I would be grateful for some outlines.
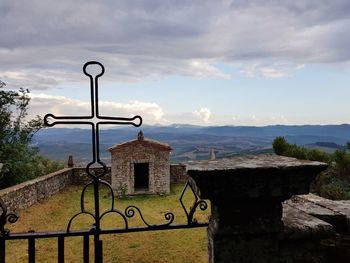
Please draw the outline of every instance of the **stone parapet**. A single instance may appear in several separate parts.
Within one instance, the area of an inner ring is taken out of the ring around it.
[[[0,197],[6,205],[9,211],[14,211],[18,209],[24,209],[32,205],[57,193],[72,184],[72,168],[66,168],[50,174],[10,187],[0,190]]]
[[[190,182],[199,197],[211,200],[211,217],[208,229],[208,250],[210,263],[234,263],[257,262],[261,263],[286,262],[286,258],[281,258],[281,236],[285,228],[282,219],[282,202],[297,194],[305,194],[309,192],[309,186],[311,182],[319,173],[327,168],[327,164],[318,162],[302,161],[292,158],[270,155],[257,155],[211,161],[199,161],[187,162],[187,172],[190,178]]]
[[[10,187],[0,190],[0,197],[7,206],[9,211],[14,211],[18,209],[23,209],[27,208],[41,200],[45,199],[63,190],[70,185],[84,185],[88,183],[92,180],[86,172],[86,168],[80,167],[76,167],[72,168],[66,168],[32,180]],[[170,174],[171,172],[171,178],[174,178],[173,183],[179,183],[187,180],[187,176],[185,172],[185,167],[182,165],[171,165]],[[107,174],[101,178],[111,184],[111,167],[107,167]],[[91,173],[102,173],[102,168],[90,168]]]
[[[88,176],[88,175],[85,167],[74,167],[72,171],[72,180],[73,184],[80,185],[84,185],[88,183],[93,180]],[[107,167],[107,170],[106,175],[104,175],[101,179],[108,182],[109,183],[111,183],[111,167]],[[101,174],[103,172],[103,168],[90,168],[90,171],[93,173]]]
[[[350,233],[350,200],[341,200],[337,201],[331,200],[312,194],[304,195],[295,196],[286,202],[289,205],[293,207],[298,210],[320,219],[332,225],[336,229],[338,233]]]
[[[170,167],[170,182],[171,184],[182,183],[187,182],[188,178],[186,171],[186,166],[183,164],[171,164]]]
[[[67,187],[74,184],[80,185],[84,185],[90,182],[91,178],[87,174],[85,168],[75,167],[77,168],[66,168],[44,176],[39,177],[17,185],[0,190],[0,197],[6,205],[9,211],[15,211],[15,210],[28,208],[39,201],[43,200],[63,190]],[[106,175],[102,179],[110,183],[111,178],[110,167],[108,167]],[[101,172],[103,168],[90,168],[91,172]]]

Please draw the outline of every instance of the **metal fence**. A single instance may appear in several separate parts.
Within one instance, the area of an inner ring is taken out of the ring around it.
[[[132,125],[138,128],[142,123],[142,119],[139,115],[131,118],[103,116],[99,114],[98,93],[98,80],[104,73],[104,67],[101,63],[94,61],[86,63],[83,68],[84,74],[89,77],[90,82],[91,102],[91,114],[87,116],[56,116],[52,114],[45,115],[44,120],[45,124],[50,127],[60,124],[71,125],[91,125],[92,153],[92,160],[86,167],[86,173],[90,176],[91,181],[83,187],[81,195],[80,212],[72,216],[68,222],[66,230],[57,232],[40,232],[12,233],[6,229],[6,224],[12,224],[18,221],[18,216],[12,212],[8,212],[7,207],[0,198],[0,206],[1,210],[0,219],[0,263],[10,262],[6,257],[6,251],[8,240],[26,240],[28,245],[28,262],[33,263],[36,257],[36,240],[41,239],[57,239],[57,262],[65,262],[65,239],[72,237],[81,237],[83,241],[83,252],[82,257],[84,263],[90,262],[90,239],[93,239],[94,263],[103,263],[103,243],[100,237],[103,235],[122,233],[177,229],[206,227],[209,223],[200,223],[193,217],[198,207],[202,211],[207,210],[207,202],[198,198],[190,184],[187,182],[179,199],[187,220],[187,224],[173,224],[175,216],[174,213],[170,212],[164,214],[165,223],[156,225],[148,223],[144,217],[141,209],[133,205],[128,206],[124,211],[118,210],[115,206],[115,196],[112,188],[110,184],[101,178],[107,173],[107,168],[104,162],[100,160],[99,137],[99,129],[101,125]],[[114,214],[120,217],[124,223],[124,227],[109,229],[101,229],[101,220],[108,214]],[[75,231],[71,230],[71,226],[74,219],[83,214],[89,216],[94,222],[88,230],[81,230]],[[100,190],[104,186],[110,191],[111,207],[106,211],[100,214],[100,199],[101,195]],[[93,187],[94,207],[93,212],[88,211],[84,205],[85,194],[88,187]],[[187,191],[192,191],[194,198],[192,205],[188,208],[184,205],[183,198]],[[143,222],[143,226],[137,227],[129,227],[129,219],[138,215]],[[87,73],[87,67],[91,65],[99,66],[102,71],[98,74],[94,75]],[[94,173],[91,168],[97,165],[102,168],[100,172]]]

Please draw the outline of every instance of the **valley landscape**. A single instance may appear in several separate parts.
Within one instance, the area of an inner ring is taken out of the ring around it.
[[[167,143],[173,148],[171,155],[171,162],[176,163],[196,159],[208,159],[211,150],[214,150],[217,158],[228,157],[238,155],[264,153],[272,152],[272,141],[278,136],[284,136],[289,143],[294,143],[309,148],[318,148],[327,152],[332,152],[337,149],[345,149],[344,145],[350,140],[350,125],[346,124],[338,125],[275,125],[259,127],[255,126],[201,126],[177,124],[167,126],[149,126],[145,125],[140,128],[122,128],[101,130],[100,135],[100,146],[102,159],[108,164],[110,163],[110,155],[107,149],[116,144],[135,139],[140,129],[144,132],[145,137]],[[91,131],[87,129],[72,128],[51,128],[42,130],[35,135],[33,142],[40,150],[40,154],[51,159],[66,162],[69,155],[73,155],[76,163],[80,165],[86,164],[90,161],[91,151]]]

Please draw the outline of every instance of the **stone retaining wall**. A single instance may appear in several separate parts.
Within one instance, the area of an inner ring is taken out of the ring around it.
[[[90,177],[87,174],[85,168],[79,167],[74,168],[66,168],[44,176],[7,188],[0,190],[0,197],[6,205],[9,211],[14,211],[20,209],[24,209],[59,192],[68,186],[73,185],[84,185],[91,181]],[[184,165],[175,164],[170,166],[171,183],[179,183],[187,181],[186,169]],[[111,169],[109,166],[107,172],[103,179],[109,183],[111,183]],[[93,173],[102,173],[102,168],[92,168]]]
[[[186,166],[183,164],[171,164],[170,167],[170,182],[171,184],[178,183],[182,183],[187,181],[188,177],[186,171]]]
[[[72,175],[72,168],[66,168],[50,174],[43,176],[37,178],[14,186],[0,190],[0,197],[6,205],[9,211],[14,211],[18,209],[24,209],[31,206],[39,201],[47,198],[57,193],[73,183],[71,173]]]
[[[86,168],[80,167],[75,167],[77,168],[73,168],[72,172],[73,184],[82,185],[84,185],[90,182],[91,180],[91,178],[87,175],[86,170]],[[107,171],[106,175],[105,175],[101,178],[109,183],[111,183],[111,168],[109,167],[107,167]],[[101,168],[91,168],[92,172],[96,174],[101,174],[103,171],[103,169]]]

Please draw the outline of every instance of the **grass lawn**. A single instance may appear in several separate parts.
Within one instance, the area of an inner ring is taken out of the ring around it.
[[[195,229],[156,231],[121,234],[101,235],[104,245],[104,262],[121,262],[144,263],[151,262],[164,263],[168,262],[179,263],[193,262],[198,263],[207,262],[207,245],[206,228],[199,228]],[[9,227],[12,232],[25,232],[32,229],[37,232],[65,230],[69,220],[74,214],[80,212],[80,204],[81,186],[72,186],[65,191],[54,196],[45,201],[20,212],[20,218],[17,223]],[[151,224],[158,224],[165,223],[164,213],[171,211],[176,215],[173,224],[186,223],[186,217],[178,200],[184,185],[174,185],[170,195],[162,196],[140,196],[123,199],[116,199],[115,207],[124,213],[125,208],[130,205],[135,205],[140,208],[146,221]],[[57,262],[57,239],[38,239],[36,243],[36,262]],[[82,237],[70,237],[65,239],[65,262],[82,262],[82,253],[83,246]],[[6,262],[27,262],[27,241],[9,241],[7,245]],[[111,214],[102,219],[102,229],[123,227],[123,221],[118,216]],[[77,217],[73,222],[71,230],[88,229],[93,221],[88,217],[84,215]],[[107,190],[102,188],[100,204],[102,213],[111,206],[111,197],[106,197]],[[93,189],[87,189],[85,203],[87,209],[92,211],[93,203]],[[199,222],[207,222],[210,209],[209,206],[207,211],[203,212],[198,209],[196,216]],[[129,227],[144,226],[136,213],[133,218],[129,219]],[[188,190],[185,199],[188,208],[193,198]],[[93,238],[90,237],[90,261],[93,262]]]

